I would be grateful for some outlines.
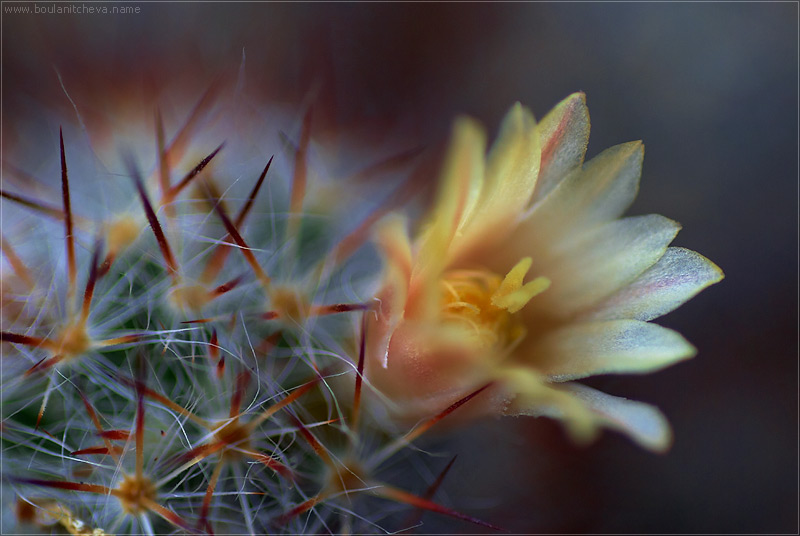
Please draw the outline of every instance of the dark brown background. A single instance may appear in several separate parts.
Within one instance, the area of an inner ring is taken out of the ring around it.
[[[51,67],[57,65],[70,85],[90,92],[99,87],[143,87],[173,77],[203,81],[227,65],[238,66],[242,48],[246,49],[249,87],[263,91],[263,98],[299,102],[314,83],[321,83],[319,129],[369,124],[402,131],[425,141],[442,139],[455,113],[470,113],[494,129],[508,106],[519,99],[539,116],[572,91],[585,90],[593,122],[590,156],[615,143],[643,138],[647,148],[641,192],[630,213],[661,213],[685,225],[675,244],[699,251],[723,267],[727,279],[659,322],[681,332],[700,349],[696,359],[651,376],[597,378],[589,383],[610,393],[651,402],[662,408],[675,427],[676,443],[668,455],[645,453],[612,432],[588,449],[572,448],[554,422],[526,420],[498,421],[461,433],[461,455],[438,500],[517,532],[727,533],[797,532],[798,528],[798,334],[797,3],[569,4],[169,4],[140,3],[141,14],[124,16],[50,15],[3,15],[3,132],[13,140],[13,125],[34,113],[30,97],[63,101]],[[425,529],[464,532],[474,527],[427,515]]]

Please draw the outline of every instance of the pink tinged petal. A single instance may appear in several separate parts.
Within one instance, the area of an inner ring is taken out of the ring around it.
[[[499,134],[487,157],[485,181],[477,198],[473,198],[451,247],[451,258],[455,259],[473,248],[481,246],[484,240],[498,241],[513,230],[521,214],[527,207],[536,184],[540,161],[540,150],[539,137],[534,118],[528,109],[517,103],[509,110],[502,123]]]
[[[575,93],[566,98],[544,117],[537,127],[541,141],[541,167],[534,197],[534,202],[545,197],[563,179],[571,172],[582,165],[588,143],[590,127],[589,115],[584,93]]]
[[[614,320],[576,324],[557,330],[546,336],[533,347],[527,357],[535,363],[536,368],[552,381],[561,382],[602,374],[623,373],[641,374],[658,370],[695,355],[696,349],[675,331],[653,324],[635,320]]]
[[[621,215],[633,201],[637,193],[644,151],[642,142],[631,142],[610,148],[591,160],[580,170],[575,170],[534,206],[525,222],[525,228],[537,250],[572,234],[579,229],[615,219]]]
[[[486,147],[486,136],[481,126],[470,118],[459,118],[454,124],[451,143],[444,161],[440,179],[441,183],[436,203],[433,209],[433,219],[425,234],[426,242],[420,255],[424,253],[441,254],[439,249],[431,251],[433,247],[444,246],[446,250],[459,228],[463,226],[468,214],[477,202],[484,185],[484,158]]]
[[[608,320],[626,318],[648,321],[670,312],[707,287],[722,280],[725,275],[715,264],[696,252],[681,248],[669,248],[660,260],[632,283],[601,302],[588,313],[584,318],[598,320]]]
[[[626,218],[601,225],[558,245],[557,249],[541,256],[535,270],[552,280],[552,286],[531,304],[551,316],[566,317],[589,307],[629,284],[661,258],[681,227],[675,222],[658,215],[650,215]]]
[[[665,452],[671,446],[673,437],[668,421],[658,409],[648,404],[606,394],[586,386],[572,383],[563,385],[565,390],[571,393],[588,407],[595,417],[599,424],[607,428],[616,430],[625,434],[641,446],[647,449],[658,452]]]
[[[402,286],[407,287],[411,277],[412,265],[412,257],[410,241],[408,236],[406,219],[400,215],[394,214],[386,217],[376,226],[375,241],[389,271],[393,271],[397,273],[398,280]]]
[[[438,278],[449,262],[448,251],[458,228],[462,226],[470,204],[475,202],[476,197],[481,190],[484,178],[484,157],[486,144],[485,133],[475,121],[467,118],[461,118],[456,121],[453,130],[452,139],[442,168],[441,185],[431,218],[420,239],[421,244],[412,276],[412,293],[417,292],[422,295],[410,297],[412,302],[423,309],[413,314],[429,314],[434,315],[438,313]]]
[[[388,349],[393,333],[404,316],[412,270],[412,256],[405,218],[398,215],[392,215],[383,219],[377,226],[375,241],[385,263],[383,287],[378,296],[377,318],[372,322],[369,352],[372,359],[378,359],[383,367],[387,366]]]

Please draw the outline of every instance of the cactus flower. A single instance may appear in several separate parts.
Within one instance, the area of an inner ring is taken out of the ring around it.
[[[529,111],[517,103],[502,121],[499,136],[487,153],[484,129],[469,118],[457,119],[442,167],[438,196],[426,221],[412,240],[401,215],[385,218],[375,236],[385,262],[377,311],[368,323],[365,377],[389,401],[397,418],[413,419],[429,415],[487,384],[493,385],[472,408],[472,414],[541,415],[562,419],[575,440],[589,440],[601,426],[621,431],[646,448],[662,452],[672,443],[667,419],[652,405],[614,397],[573,381],[595,375],[649,373],[694,356],[696,349],[675,331],[650,323],[724,277],[719,268],[696,252],[669,246],[681,226],[659,215],[620,217],[637,195],[644,146],[637,141],[612,147],[584,164],[590,123],[583,93],[569,96],[537,124]]]

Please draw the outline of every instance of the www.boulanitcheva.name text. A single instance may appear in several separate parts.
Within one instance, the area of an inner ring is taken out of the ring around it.
[[[119,5],[97,5],[75,4],[52,4],[44,5],[34,4],[30,10],[30,6],[19,6],[27,9],[24,12],[36,14],[137,14],[141,13],[141,6]]]

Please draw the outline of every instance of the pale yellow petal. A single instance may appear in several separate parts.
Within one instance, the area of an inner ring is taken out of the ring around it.
[[[566,317],[592,306],[631,282],[660,259],[680,228],[676,222],[657,215],[649,215],[626,218],[603,224],[555,247],[549,252],[549,256],[543,256],[536,268],[537,272],[553,280],[551,288],[536,299],[536,307],[548,311],[549,316]]]
[[[412,275],[412,288],[422,294],[414,298],[415,307],[422,307],[418,314],[432,314],[438,311],[438,278],[450,260],[449,251],[457,230],[462,225],[471,200],[481,191],[484,174],[484,158],[486,143],[485,133],[475,121],[466,118],[456,120],[453,130],[452,138],[442,170],[440,187],[431,218],[421,235],[420,242]]]
[[[696,349],[677,332],[657,325],[635,320],[614,320],[570,325],[550,333],[534,345],[528,355],[521,357],[553,381],[567,381],[601,374],[618,373],[646,373],[661,369],[691,357],[696,353]]]
[[[696,252],[681,248],[668,248],[662,258],[633,282],[595,306],[585,317],[600,320],[630,318],[647,321],[663,315],[673,310],[707,287],[722,280],[725,275],[715,264]]]
[[[582,169],[573,171],[548,194],[534,205],[526,218],[523,229],[530,242],[540,247],[545,247],[573,234],[578,230],[618,218],[628,207],[637,193],[644,151],[641,142],[632,142],[608,149],[584,165]]]
[[[483,189],[484,181],[484,159],[486,144],[486,136],[481,126],[470,118],[460,118],[455,122],[450,145],[443,166],[440,179],[440,186],[436,203],[432,211],[432,224],[425,230],[427,240],[420,252],[420,257],[424,257],[429,253],[440,253],[447,250],[457,230],[464,225],[470,210],[475,204]]]
[[[535,187],[539,170],[540,154],[539,140],[534,119],[529,110],[517,103],[507,114],[502,123],[498,137],[491,149],[487,158],[485,181],[479,195],[465,217],[452,246],[452,254],[455,259],[482,245],[485,240],[498,241],[511,232],[528,204]]]
[[[542,376],[532,369],[523,367],[507,367],[497,373],[497,378],[508,391],[512,398],[505,410],[503,415],[512,416],[531,416],[535,417],[544,416],[564,421],[567,431],[575,442],[585,443],[591,441],[597,435],[597,428],[594,417],[581,401],[557,385],[549,384]]]
[[[534,202],[544,197],[562,180],[572,171],[582,165],[588,143],[590,127],[589,115],[584,93],[574,93],[561,102],[541,120],[537,127],[539,134],[541,146],[541,163],[539,176],[534,196]]]
[[[572,394],[587,406],[595,417],[596,421],[606,428],[613,429],[625,434],[641,446],[647,449],[657,452],[664,452],[672,445],[672,433],[668,421],[656,407],[648,404],[606,394],[586,386],[574,383],[563,384],[564,390]]]

